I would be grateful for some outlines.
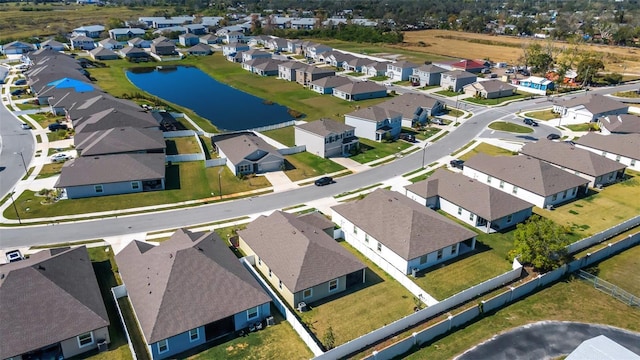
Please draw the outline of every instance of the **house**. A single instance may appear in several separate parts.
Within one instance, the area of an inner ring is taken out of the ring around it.
[[[337,68],[342,68],[345,62],[351,61],[352,60],[356,58],[352,55],[347,53],[343,53],[339,51],[332,51],[330,55],[325,57],[325,63],[327,63]],[[325,53],[321,55],[324,55],[328,53]]]
[[[560,124],[578,124],[596,121],[599,117],[623,114],[627,114],[629,105],[613,99],[609,97],[597,94],[586,94],[588,95],[565,99],[560,97],[554,101],[553,112],[560,114],[561,117]]]
[[[89,37],[81,35],[77,35],[79,36],[72,37],[70,41],[71,41],[71,49],[76,50],[91,50],[95,48],[96,47],[93,39]]]
[[[131,47],[140,48],[150,48],[152,43],[152,41],[139,38],[138,36],[127,41],[127,45]]]
[[[349,84],[355,82],[347,77],[341,76],[329,76],[310,82],[309,85],[309,89],[318,93],[323,94],[333,94],[334,88],[344,85]]]
[[[246,254],[255,256],[255,267],[290,306],[295,307],[301,302],[312,303],[337,294],[365,282],[365,274],[366,266],[319,227],[305,221],[308,216],[298,216],[280,211],[276,211],[268,216],[261,216],[247,225],[246,229],[238,231],[239,248]],[[328,228],[333,228],[331,223]]]
[[[261,138],[252,133],[241,133],[239,134],[221,135],[212,137],[212,142],[220,157],[227,159],[226,166],[231,170],[234,175],[241,175],[283,170],[284,164],[284,158],[276,149]]]
[[[158,128],[158,124],[151,114],[150,114],[137,107],[133,107],[128,103],[126,107],[116,101],[107,101],[105,105],[107,108],[103,110],[98,110],[103,106],[94,102],[86,101],[92,106],[88,108],[80,106],[69,108],[67,114],[73,123],[73,127],[76,133],[99,131],[119,127],[152,128]]]
[[[288,48],[288,41],[285,39],[277,37],[268,40],[264,42],[264,46],[269,49],[273,50],[275,52],[286,51]]]
[[[487,99],[493,99],[511,96],[514,94],[516,87],[499,80],[494,79],[492,80],[476,81],[476,82],[466,85],[463,88],[465,94],[473,97]]]
[[[306,47],[305,52],[305,57],[315,59],[313,60],[318,60],[319,56],[323,53],[332,50],[332,48],[328,46],[320,44],[311,44]]]
[[[244,62],[252,60],[261,58],[264,59],[269,59],[273,58],[271,53],[256,49],[249,49],[251,50],[244,51],[242,54],[242,61]]]
[[[185,47],[190,47],[195,45],[199,43],[200,42],[200,38],[198,36],[191,33],[185,33],[187,34],[182,34],[178,36],[179,44]]]
[[[284,62],[278,65],[278,78],[283,79],[289,81],[296,81],[296,70],[305,68],[309,66],[301,62],[295,61],[291,61],[287,62]]]
[[[0,359],[47,359],[69,358],[96,349],[99,344],[110,343],[108,327],[110,323],[93,267],[85,245],[74,248],[58,248],[39,251],[26,259],[0,266],[0,335]]]
[[[327,118],[323,118],[318,120],[294,126],[295,143],[299,145],[305,145],[308,152],[324,158],[335,157],[346,157],[359,147],[359,140],[355,135],[355,127]]]
[[[84,36],[92,38],[99,38],[104,30],[105,30],[105,27],[101,25],[90,25],[88,26],[82,26],[78,28],[73,29],[73,31],[71,35],[72,37],[79,36]]]
[[[164,37],[164,35],[174,34],[181,35],[186,34],[188,33],[188,29],[186,27],[182,26],[170,26],[172,27],[167,27],[159,28],[159,29],[152,32],[152,35],[158,35],[162,37]],[[171,39],[166,39],[165,37],[165,40],[174,41]]]
[[[115,50],[123,48],[123,45],[117,41],[110,38],[106,38],[98,42],[98,47],[102,47],[111,50]]]
[[[269,59],[263,59],[266,60],[253,65],[253,72],[261,76],[278,76],[278,67],[282,62],[281,60]],[[256,59],[259,60],[264,60],[262,59]]]
[[[387,70],[385,75],[388,77],[390,81],[404,81],[409,80],[409,78],[413,73],[413,69],[418,67],[418,65],[410,62],[404,61],[396,61],[398,62],[388,63],[387,66]]]
[[[517,90],[542,95],[546,95],[547,90],[554,90],[554,83],[547,79],[542,77],[530,76],[531,77],[522,80],[516,79],[512,80],[512,84],[517,86]]]
[[[434,210],[439,209],[460,220],[487,233],[506,229],[524,221],[532,215],[532,204],[505,192],[499,190],[477,180],[471,180],[466,176],[443,169],[438,169],[426,180],[405,186],[406,196],[415,201]]]
[[[371,59],[357,57],[353,57],[352,59],[344,61],[341,66],[345,71],[348,71],[361,73],[363,68],[368,65],[369,65]]]
[[[89,52],[90,57],[95,60],[99,61],[106,60],[114,60],[119,59],[119,55],[111,49],[99,46]]]
[[[477,75],[465,71],[459,70],[451,70],[453,71],[442,72],[441,75],[440,85],[442,88],[450,90],[455,92],[459,92],[463,90],[464,86],[473,83],[477,80]]]
[[[239,43],[230,43],[232,44],[228,44],[222,45],[222,50],[223,56],[235,55],[236,53],[248,51],[251,49],[248,45]]]
[[[375,82],[369,81],[355,81],[333,88],[333,95],[339,98],[349,101],[357,101],[361,100],[386,97],[387,95],[387,91],[386,87]]]
[[[187,29],[187,32],[193,34],[197,36],[206,34],[207,32],[207,28],[205,25],[201,24],[186,24],[182,26]]]
[[[600,131],[602,135],[619,134],[625,134],[640,133],[640,116],[629,114],[620,114],[618,115],[613,115],[600,117],[597,121]]]
[[[422,65],[418,67],[413,68],[413,72],[409,79],[414,85],[425,86],[432,86],[440,84],[441,74],[447,70],[432,64],[427,65]]]
[[[208,45],[218,44],[220,41],[219,37],[214,34],[205,34],[207,35],[200,36],[200,43]]]
[[[194,17],[190,16],[189,17],[183,16],[178,16],[169,18],[162,17],[158,17],[154,19],[151,26],[154,28],[159,29],[169,28],[171,27],[180,26],[184,24],[188,24],[193,23]]]
[[[304,86],[309,86],[310,82],[326,77],[335,75],[335,70],[328,68],[322,68],[311,65],[294,70],[296,71],[295,81]]]
[[[565,360],[585,360],[608,359],[640,360],[640,355],[637,354],[604,335],[598,335],[598,336],[585,340],[566,357]]]
[[[387,70],[387,63],[385,62],[372,62],[374,63],[370,63],[367,65],[362,67],[362,73],[370,77],[383,76],[386,74]]]
[[[161,41],[156,43],[156,42],[152,43],[151,48],[151,52],[157,54],[155,55],[164,56],[174,55],[176,52],[176,48],[174,43],[169,41]]]
[[[301,30],[313,30],[316,23],[316,19],[311,17],[312,18],[296,18],[292,19],[290,23],[292,29]]]
[[[55,51],[63,51],[67,49],[67,45],[52,39],[50,39],[41,43],[40,46],[41,49],[49,49]]]
[[[490,186],[511,194],[541,208],[551,207],[561,203],[567,202],[577,197],[580,192],[586,193],[589,181],[579,176],[563,170],[546,162],[526,156],[491,156],[480,153],[465,162],[463,170],[463,174],[471,178],[485,183]]]
[[[241,32],[235,31],[233,31],[228,33],[223,36],[223,42],[227,44],[230,44],[240,42],[244,42],[244,34]]]
[[[210,55],[213,53],[212,48],[208,45],[200,43],[197,44],[187,49],[187,53],[190,55],[199,56],[203,56]]]
[[[125,153],[165,153],[166,144],[162,133],[159,129],[151,128],[142,128],[120,127],[100,131],[79,133],[74,136],[74,144],[79,156],[92,156]]]
[[[243,69],[253,73],[255,73],[255,68],[254,68],[256,65],[268,62],[270,60],[267,58],[255,58],[257,59],[246,60],[248,61],[243,61],[241,65]],[[244,55],[244,52],[241,54]]]
[[[626,166],[621,163],[567,143],[544,140],[540,140],[537,142],[530,142],[520,149],[520,154],[544,161],[581,177],[589,181],[589,187],[600,187],[623,179]]]
[[[265,47],[266,45],[265,44],[272,39],[272,37],[268,35],[258,35],[250,38],[247,42],[247,44],[253,47],[257,46],[261,47]]]
[[[609,159],[617,161],[631,169],[636,171],[640,171],[640,134],[635,133],[631,134],[613,134],[605,136],[594,133],[589,133],[581,137],[575,142],[575,146],[593,152]]]
[[[150,57],[149,53],[138,47],[127,46],[120,50],[119,52],[122,57],[130,61],[135,62],[144,61],[148,61]]]
[[[292,40],[287,40],[287,48],[286,50],[287,52],[296,54],[299,53],[300,47],[303,41],[298,39],[290,39]]]
[[[452,259],[475,248],[476,233],[461,226],[432,210],[396,192],[384,189],[377,189],[363,199],[342,204],[332,207],[332,221],[342,228],[345,241],[358,249],[367,249],[364,255],[376,254],[391,265],[405,274],[411,274],[413,269],[421,270]]]
[[[238,331],[248,328],[270,316],[270,298],[257,281],[239,261],[223,240],[215,233],[193,233],[179,228],[169,239],[156,246],[135,240],[127,245],[115,258],[137,323],[153,360],[175,358],[177,354]]]
[[[36,47],[32,44],[27,43],[19,41],[15,41],[2,45],[2,54],[7,55],[21,55],[36,50]]]
[[[201,24],[207,27],[208,28],[213,28],[218,27],[220,21],[224,19],[224,17],[213,16],[211,17],[207,16],[203,16],[202,18],[201,16]]]
[[[355,127],[355,136],[380,142],[388,138],[394,139],[401,133],[401,124],[402,114],[396,111],[391,110],[378,106],[370,106],[372,107],[363,108],[347,114],[345,114],[345,124]]]
[[[117,41],[126,41],[138,37],[144,37],[145,33],[145,30],[140,28],[115,28],[108,31],[110,38]]]
[[[427,95],[407,92],[377,105],[386,109],[398,112],[402,114],[402,126],[411,128],[419,124],[425,124],[429,117],[440,114],[444,111],[445,107],[444,103],[439,100]]]
[[[487,67],[485,63],[480,61],[465,59],[452,61],[444,62],[434,62],[434,65],[451,71],[454,70],[459,70],[468,72],[473,73],[480,73],[483,69]]]

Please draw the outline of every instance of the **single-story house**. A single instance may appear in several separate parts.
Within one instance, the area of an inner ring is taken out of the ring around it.
[[[324,118],[318,120],[294,126],[295,139],[295,143],[299,145],[305,145],[308,152],[324,158],[345,156],[349,156],[352,151],[356,150],[359,146],[359,140],[355,135],[355,127],[328,118]]]
[[[444,69],[450,71],[455,70],[459,70],[474,73],[479,73],[482,69],[488,67],[484,62],[480,61],[465,59],[459,59],[461,60],[445,61],[439,61],[433,62],[433,65]]]
[[[91,50],[95,48],[95,44],[94,39],[86,36],[80,35],[71,38],[71,49],[76,50]]]
[[[90,57],[95,60],[101,61],[102,60],[115,60],[120,58],[118,54],[114,51],[108,48],[99,46],[89,52]]]
[[[278,76],[278,65],[282,63],[282,60],[269,59],[264,59],[267,60],[253,65],[253,72],[261,76]]]
[[[2,45],[2,53],[5,55],[21,55],[33,51],[37,50],[36,49],[35,45],[19,41],[14,41],[9,43]]]
[[[454,258],[475,248],[476,233],[464,227],[428,208],[396,192],[384,189],[377,189],[363,199],[342,204],[332,207],[332,221],[341,227],[345,240],[357,249],[367,249],[366,256],[378,256],[405,274],[411,274],[414,269],[420,270]]]
[[[67,161],[62,168],[59,178],[54,187],[60,189],[65,189],[68,199],[142,192],[145,191],[164,190],[165,184],[165,154],[161,153],[132,153],[130,154],[118,154],[98,156],[80,157]]]
[[[304,68],[300,68],[295,70],[296,72],[295,81],[304,86],[308,86],[310,82],[324,77],[331,76],[335,76],[335,71],[330,68],[322,68],[311,65]]]
[[[174,43],[170,41],[159,41],[161,42],[156,42],[152,43],[151,48],[151,52],[155,53],[157,55],[161,56],[165,56],[174,55],[176,52],[176,47]]]
[[[105,29],[106,28],[102,25],[90,25],[86,26],[82,26],[78,28],[73,29],[72,36],[84,36],[92,38],[99,38],[102,33]]]
[[[344,63],[352,60],[356,57],[352,55],[347,53],[343,53],[339,51],[332,51],[331,55],[325,58],[325,62],[331,65],[332,66],[339,68],[343,67]]]
[[[79,133],[74,136],[74,144],[79,156],[92,156],[123,153],[165,153],[166,145],[162,131],[156,128],[144,128],[120,127],[100,131]]]
[[[493,79],[493,80],[476,81],[476,82],[463,86],[464,93],[468,95],[473,97],[477,97],[487,99],[492,99],[510,96],[514,94],[516,87],[502,81]]]
[[[612,160],[590,151],[576,147],[568,143],[545,140],[540,140],[537,142],[530,142],[520,149],[520,154],[544,161],[588,180],[590,187],[600,187],[617,181],[623,178],[626,166],[620,162]]]
[[[472,73],[460,70],[451,70],[453,71],[442,72],[441,75],[440,86],[445,89],[449,89],[456,92],[459,92],[463,90],[464,86],[473,83],[477,80],[477,76]]]
[[[193,233],[180,228],[169,239],[156,246],[135,240],[115,256],[134,315],[152,359],[156,360],[168,358],[221,337],[250,327],[270,316],[270,298],[251,274],[239,261],[223,240],[215,233]]]
[[[541,208],[544,208],[567,202],[577,197],[580,192],[586,193],[589,181],[579,176],[563,170],[546,162],[526,156],[490,156],[483,153],[479,153],[464,163],[463,174],[473,179],[484,182],[489,185],[502,191],[510,193]]]
[[[271,40],[272,38],[271,36],[267,35],[258,35],[250,38],[247,42],[248,45],[253,47],[258,46],[265,47],[267,42]]]
[[[255,267],[291,307],[296,307],[302,302],[311,303],[339,293],[364,282],[366,266],[319,227],[305,221],[306,216],[298,216],[280,211],[276,211],[268,216],[261,216],[247,225],[246,229],[238,231],[238,238],[239,247],[246,255],[255,257]],[[327,220],[328,228],[333,229],[333,224]]]
[[[277,149],[258,136],[252,133],[239,133],[241,134],[222,135],[213,137],[212,142],[220,157],[227,159],[226,166],[231,170],[234,175],[239,175],[259,173],[282,170],[284,166],[284,157],[277,150]]]
[[[219,37],[217,35],[213,34],[207,34],[200,37],[199,42],[207,45],[218,44],[220,41]]]
[[[150,48],[153,41],[144,39],[137,37],[136,37],[127,41],[127,45],[132,47],[139,48]]]
[[[198,56],[210,55],[213,53],[212,48],[208,45],[201,43],[197,43],[197,44],[191,47],[186,50],[189,55],[200,55]]]
[[[363,67],[368,66],[371,61],[370,59],[358,57],[354,57],[354,58],[343,62],[341,66],[345,71],[358,72],[358,73],[362,72]]]
[[[404,81],[408,80],[413,73],[413,69],[418,67],[417,64],[405,61],[399,61],[391,63],[387,63],[387,70],[386,75],[390,81]]]
[[[640,171],[640,134],[636,133],[630,134],[613,134],[605,136],[594,133],[590,133],[581,137],[575,141],[576,147],[588,150],[607,158],[617,161],[631,169],[636,171]]]
[[[305,68],[309,66],[301,62],[295,61],[288,61],[290,62],[285,62],[278,65],[278,78],[283,79],[289,81],[296,81],[296,70]]]
[[[588,95],[565,99],[560,97],[554,101],[553,112],[560,114],[561,118],[560,123],[565,125],[570,124],[577,124],[591,122],[595,121],[601,117],[628,113],[629,105],[616,100],[610,97],[597,94],[586,94]]]
[[[382,76],[386,74],[387,70],[387,63],[385,62],[373,62],[362,67],[361,72],[367,76],[373,77],[378,76]]]
[[[73,248],[59,248],[40,251],[23,260],[0,266],[0,335],[0,359],[48,359],[69,358],[95,349],[101,344],[110,342],[108,327],[110,325],[108,316],[92,264],[85,246]]]
[[[382,98],[387,96],[387,91],[386,87],[375,82],[369,81],[355,81],[333,88],[333,95],[339,98],[349,101],[356,101],[377,98]]]
[[[530,76],[529,78],[523,79],[513,79],[512,84],[517,86],[517,90],[542,95],[546,95],[547,90],[554,90],[554,83],[546,78],[534,76]]]
[[[407,197],[434,210],[439,209],[464,222],[488,233],[505,229],[512,227],[531,216],[533,204],[487,185],[477,180],[471,180],[466,176],[443,169],[438,169],[426,180],[405,186]]]
[[[101,47],[106,48],[111,50],[115,50],[123,48],[123,45],[119,42],[115,40],[110,38],[106,38],[98,42],[98,47]]]
[[[372,107],[363,108],[347,114],[345,114],[345,124],[355,127],[355,136],[376,141],[381,141],[389,137],[395,139],[401,132],[402,113],[378,106],[370,106]]]
[[[201,24],[186,24],[182,26],[187,29],[188,33],[190,33],[196,35],[203,35],[207,33],[207,28],[205,25]]]
[[[104,106],[115,106],[119,105],[121,107],[109,107],[104,110],[99,111],[97,106],[93,109],[82,108],[83,112],[68,112],[72,121],[76,134],[84,132],[91,132],[101,130],[105,130],[118,127],[154,128],[158,128],[158,124],[151,114],[143,111],[139,108],[134,107],[129,103],[126,107],[114,100],[114,101],[105,102]],[[93,105],[89,100],[85,103]],[[80,113],[85,115],[79,116]],[[105,97],[110,100],[112,98]]]
[[[602,135],[619,134],[625,134],[640,133],[640,116],[631,114],[621,114],[617,115],[613,115],[600,117],[597,121]]]
[[[414,85],[425,86],[432,86],[440,84],[441,76],[442,73],[448,71],[445,69],[432,64],[428,65],[422,65],[413,69],[413,72],[409,79]]]
[[[178,37],[179,44],[183,46],[184,47],[190,47],[199,43],[200,42],[200,38],[198,36],[191,33],[188,33],[184,34],[180,34]]]
[[[328,76],[313,81],[309,83],[309,89],[318,93],[323,94],[333,94],[334,88],[344,85],[349,84],[355,82],[347,77],[341,76]]]
[[[266,59],[270,59],[272,58],[272,54],[268,52],[257,49],[249,49],[251,50],[244,51],[242,54],[242,61],[244,62],[252,60],[261,58]]]
[[[413,127],[417,124],[425,124],[429,116],[434,116],[442,113],[445,109],[444,103],[437,99],[427,95],[408,92],[379,104],[377,106],[398,112],[402,114],[402,127]]]
[[[150,54],[141,48],[137,47],[128,46],[118,51],[122,57],[130,61],[136,62],[143,61],[148,61],[150,57]]]
[[[40,46],[41,49],[49,49],[55,51],[63,51],[67,49],[67,45],[52,39],[50,39],[41,43]]]
[[[255,72],[254,68],[256,65],[268,62],[271,59],[265,58],[255,58],[257,59],[245,60],[247,61],[242,61],[241,66],[244,70],[246,70],[250,72]],[[243,54],[244,56],[244,53],[240,53]]]
[[[145,30],[140,28],[115,28],[108,31],[110,39],[119,41],[123,41],[138,37],[143,37],[145,34]]]

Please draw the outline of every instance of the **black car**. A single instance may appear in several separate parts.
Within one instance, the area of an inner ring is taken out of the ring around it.
[[[535,121],[529,118],[524,118],[523,121],[526,125],[534,126],[534,127],[538,126],[538,123]]]
[[[48,126],[48,129],[51,131],[63,130],[67,130],[68,128],[67,124],[53,123]]]
[[[22,89],[15,89],[17,90],[13,90],[11,93],[12,96],[18,96],[23,94],[24,92],[24,90]]]
[[[16,81],[15,80],[14,85],[26,85],[27,82],[26,79],[20,79]]]
[[[415,136],[412,134],[405,133],[401,133],[399,136],[400,139],[409,142],[413,143],[417,140],[415,140]]]
[[[464,162],[463,160],[455,159],[450,161],[450,166],[456,168],[461,169],[462,171]]]
[[[556,140],[561,138],[560,135],[552,133],[551,135],[550,133],[547,137],[548,140]]]
[[[331,184],[335,182],[331,177],[321,177],[315,181],[315,185],[318,186],[323,186]]]

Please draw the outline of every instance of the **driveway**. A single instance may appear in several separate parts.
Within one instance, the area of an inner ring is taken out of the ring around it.
[[[491,339],[476,346],[455,359],[460,360],[475,360],[479,359],[488,360],[535,359],[547,359],[556,358],[570,353],[585,340],[601,335],[605,336],[635,353],[640,355],[640,334],[631,332],[623,329],[597,324],[591,324],[572,322],[544,321],[523,326],[495,336]]]

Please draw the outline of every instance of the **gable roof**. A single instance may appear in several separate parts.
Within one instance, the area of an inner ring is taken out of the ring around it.
[[[474,74],[466,71],[460,70],[451,70],[453,71],[449,71],[442,73],[443,75],[458,79],[471,78],[477,78],[477,75]]]
[[[640,116],[635,115],[631,114],[620,114],[618,115],[612,115],[599,118],[599,124],[603,127],[609,131],[613,133],[640,133]]]
[[[450,65],[453,67],[458,68],[463,70],[474,69],[480,69],[485,67],[485,65],[484,64],[474,60],[462,59],[464,60],[457,61]]]
[[[376,69],[374,70],[381,71],[386,71],[387,69],[388,62],[373,62],[366,65],[366,67]]]
[[[262,70],[266,72],[271,71],[278,71],[278,65],[282,62],[281,60],[271,59],[265,59],[268,61],[257,63],[259,64],[255,64],[252,66],[256,69]]]
[[[116,255],[118,266],[145,338],[150,344],[233,315],[270,301],[269,297],[216,233],[192,233],[180,228],[169,239],[156,246],[137,241],[132,242]]]
[[[332,87],[332,88],[341,86],[347,84],[355,82],[347,77],[334,75],[335,76],[329,76],[318,79],[311,82],[310,84],[324,88]]]
[[[640,134],[636,133],[628,134],[613,134],[604,136],[594,133],[589,133],[581,137],[576,142],[576,144],[584,146],[631,158],[636,160],[640,159]]]
[[[378,189],[367,195],[364,199],[343,204],[332,207],[333,211],[339,214],[384,245],[406,261],[444,248],[475,237],[476,233],[464,227],[428,208],[396,192],[384,189]]]
[[[292,70],[306,68],[308,65],[298,61],[289,61],[279,64],[279,68],[287,69]]]
[[[298,125],[296,127],[307,131],[314,134],[324,137],[331,134],[341,134],[347,131],[355,130],[355,127],[337,121],[332,119],[326,118],[321,118],[321,119],[314,121]]]
[[[156,128],[143,128],[121,127],[91,132],[85,132],[76,134],[74,141],[75,146],[82,156],[88,156],[109,154],[135,152],[150,150],[165,149],[166,146],[162,131]]]
[[[131,57],[132,56],[140,56],[138,55],[150,56],[146,51],[138,47],[128,46],[125,47],[119,50],[122,55]],[[140,42],[147,41],[141,39]]]
[[[211,47],[207,45],[202,43],[199,43],[187,49],[188,52],[199,52],[197,53],[204,52],[211,53],[212,51]]]
[[[233,164],[237,164],[249,156],[257,152],[264,156],[270,154],[282,158],[277,149],[258,136],[256,135],[243,133],[239,135],[226,138],[215,142],[216,147],[220,148]]]
[[[514,90],[517,88],[514,86],[499,80],[491,79],[492,80],[477,81],[473,83],[466,86],[472,86],[478,90],[483,90],[488,93],[492,93],[509,90]]]
[[[374,106],[369,107],[360,109],[345,115],[346,116],[356,117],[365,120],[376,122],[383,121],[387,119],[391,119],[402,115],[401,113],[396,111],[392,110],[379,106]]]
[[[92,265],[85,246],[75,248],[55,249],[41,251],[24,260],[0,266],[0,355],[2,359],[8,358],[71,338],[109,325],[108,317]]]
[[[165,177],[165,154],[161,153],[133,153],[131,154],[114,154],[98,156],[79,157],[68,161],[63,165],[62,171],[55,186],[57,188],[131,181],[140,181],[161,179]]]
[[[349,83],[336,87],[335,89],[341,92],[353,95],[358,94],[363,94],[375,92],[379,92],[386,91],[386,87],[375,82],[369,81],[357,81]]]
[[[117,45],[121,44],[117,41],[111,38],[106,38],[104,39],[99,41],[98,43],[104,46],[105,45]]]
[[[433,109],[438,104],[442,105],[441,101],[430,96],[422,94],[412,93],[405,93],[377,105],[380,107],[398,112],[402,114],[403,118],[412,119],[418,114],[418,108],[427,109]]]
[[[108,48],[102,47],[97,47],[90,51],[90,53],[94,56],[113,56],[118,57],[117,53],[112,50]]]
[[[485,219],[492,221],[499,219],[511,214],[533,207],[533,205],[521,199],[497,189],[458,173],[454,173],[444,169],[438,169],[426,180],[409,185],[404,188],[426,199],[434,196],[438,196],[463,208],[468,210]]]
[[[294,215],[279,211],[275,211],[270,216],[261,216],[249,224],[245,230],[241,230],[237,233],[266,265],[270,268],[289,290],[295,293],[365,268],[366,266],[321,229],[301,220]]]
[[[544,139],[537,142],[530,142],[520,149],[521,154],[542,160],[558,166],[596,177],[606,174],[624,169],[626,166],[620,163],[584,149],[577,148],[567,143],[551,141]]]
[[[97,112],[73,120],[74,129],[78,132],[90,132],[118,127],[130,127],[143,128],[158,127],[158,124],[150,113],[131,107],[122,108],[110,108]]]
[[[539,195],[546,197],[569,189],[587,184],[588,180],[567,172],[546,162],[526,156],[490,156],[483,153],[479,153],[464,163],[465,167],[472,168],[489,175],[495,178],[500,179]]]
[[[422,65],[416,68],[414,68],[418,71],[428,73],[440,73],[448,71],[445,69],[432,64],[427,64],[429,65]]]
[[[396,67],[403,68],[414,68],[418,67],[418,65],[414,63],[402,60],[403,61],[398,61],[391,63],[386,64],[389,65]]]
[[[566,108],[572,108],[583,107],[593,114],[600,114],[623,109],[627,109],[628,105],[609,97],[598,94],[590,93],[586,95],[567,99],[559,99],[557,104]]]

